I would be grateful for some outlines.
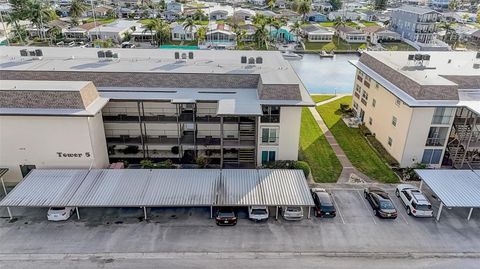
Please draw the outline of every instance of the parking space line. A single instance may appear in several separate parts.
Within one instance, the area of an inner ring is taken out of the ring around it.
[[[335,193],[330,193],[332,194],[332,198],[336,206],[336,208],[337,212],[338,212],[343,224],[345,224],[344,218],[343,217],[341,213],[338,205],[335,199],[334,194]]]
[[[368,208],[368,206],[365,200],[366,200],[357,189],[356,193],[357,192],[363,202],[364,205],[372,219],[374,223],[374,224],[378,224],[377,223],[375,219],[375,217],[374,214],[373,216],[371,212],[373,209],[372,210]]]

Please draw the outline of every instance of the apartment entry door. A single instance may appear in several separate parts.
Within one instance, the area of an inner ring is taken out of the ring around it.
[[[360,117],[361,122],[365,121],[364,120],[365,111],[362,109],[360,109],[359,117]]]

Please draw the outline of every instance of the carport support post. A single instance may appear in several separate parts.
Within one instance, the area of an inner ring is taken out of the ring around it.
[[[147,220],[148,218],[147,219],[147,214],[146,207],[143,207],[144,211],[144,219]]]
[[[470,220],[473,210],[473,208],[470,208],[469,214],[468,215],[467,220]]]
[[[439,221],[440,217],[443,207],[443,202],[441,202],[438,213],[437,214],[437,218],[436,216],[437,223]]]
[[[213,219],[213,206],[210,206],[210,218]]]
[[[308,209],[308,217],[306,218],[311,219],[311,206],[309,206]]]
[[[423,184],[423,178],[420,182],[419,190],[422,190]]]
[[[80,220],[79,210],[77,206],[76,209],[77,219]]]
[[[278,220],[278,214],[279,208],[280,207],[276,206],[275,219]]]
[[[0,177],[0,178],[4,192],[5,196],[7,196],[7,192],[4,182],[3,177]],[[11,220],[13,219],[12,214],[10,208],[11,207],[7,207],[7,211],[10,219]]]

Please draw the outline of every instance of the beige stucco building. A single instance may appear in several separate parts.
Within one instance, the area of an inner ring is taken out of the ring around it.
[[[273,160],[297,160],[302,107],[315,105],[291,66],[278,52],[242,51],[192,51],[125,49],[102,50],[75,48],[42,48],[39,56],[24,56],[39,48],[5,47],[0,53],[0,148],[0,167],[10,169],[4,179],[11,182],[19,181],[31,168],[106,168],[110,162],[126,161],[130,164],[137,164],[146,158],[158,162],[168,160],[184,165],[195,164],[199,156],[205,157],[213,168],[253,168]],[[30,51],[21,56],[20,49]]]
[[[480,55],[475,52],[431,52],[414,55],[410,52],[367,52],[357,61],[352,62],[357,68],[352,105],[357,116],[391,155],[398,161],[401,167],[408,167],[418,163],[424,163],[433,168],[445,167],[468,168],[478,168],[480,164],[480,120],[478,120],[480,113]]]

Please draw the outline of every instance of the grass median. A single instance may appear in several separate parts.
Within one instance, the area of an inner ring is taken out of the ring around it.
[[[312,94],[311,97],[314,102],[317,103],[325,101],[335,97],[335,95],[321,94]]]
[[[304,108],[302,111],[302,117],[300,141],[300,157],[310,165],[312,176],[316,182],[336,182],[342,171],[342,167],[334,152],[308,108]]]
[[[347,96],[321,106],[318,106],[317,109],[327,126],[336,139],[338,143],[354,166],[359,170],[368,176],[380,182],[391,183],[398,182],[398,178],[390,168],[386,164],[384,160],[370,147],[365,138],[361,133],[359,129],[354,128],[350,128],[343,122],[341,112],[339,109],[341,103],[351,104],[352,98],[351,96]]]

